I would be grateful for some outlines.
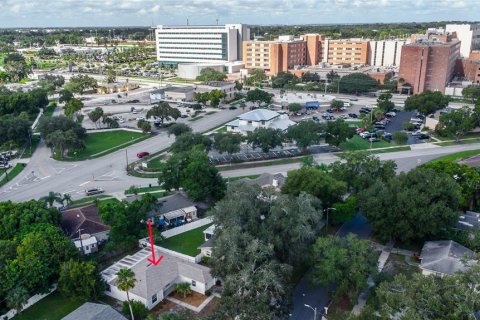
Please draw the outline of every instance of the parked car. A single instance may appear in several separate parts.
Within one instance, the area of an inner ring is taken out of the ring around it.
[[[142,117],[138,117],[137,116],[136,121],[145,120],[145,117],[141,116]]]
[[[350,101],[358,101],[358,98],[349,98]]]
[[[363,138],[369,138],[371,134],[367,131],[363,131],[365,132],[360,132],[359,135]]]
[[[0,169],[8,169],[12,167],[12,166],[11,164],[7,162],[8,163],[3,164],[5,163],[0,163]]]
[[[384,115],[387,117],[395,117],[396,115],[396,113],[392,111],[390,112],[388,112]]]
[[[149,156],[149,152],[144,152],[146,151],[137,153],[137,158],[141,159],[142,158],[148,156]]]
[[[419,135],[417,135],[417,138],[422,140],[427,139],[431,138],[430,137],[428,134],[422,133]]]
[[[372,142],[376,142],[380,141],[378,138],[373,136],[373,137],[368,138],[369,141]]]
[[[349,113],[348,116],[352,118],[356,118],[354,119],[358,118],[358,115],[354,113]]]
[[[356,131],[357,133],[361,133],[366,131],[365,128],[357,128]]]
[[[188,115],[184,114],[183,114],[179,117],[184,118],[188,118]]]
[[[88,196],[95,195],[99,194],[104,193],[104,190],[100,188],[91,188],[86,190],[85,191],[86,195]]]

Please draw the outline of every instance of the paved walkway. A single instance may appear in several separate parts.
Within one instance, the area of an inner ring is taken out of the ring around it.
[[[175,298],[168,296],[166,299],[176,304],[193,311],[198,313],[198,312],[202,311],[209,302],[216,296],[213,295],[211,295],[205,300],[197,307],[191,305],[181,301]]]

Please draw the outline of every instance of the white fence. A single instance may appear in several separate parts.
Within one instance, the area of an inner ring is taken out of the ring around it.
[[[161,235],[165,238],[169,238],[182,233],[210,224],[214,221],[212,217],[205,217],[207,218],[200,219],[168,230],[161,233]]]
[[[33,305],[47,296],[56,290],[57,286],[55,283],[49,293],[43,294],[39,294],[35,295],[28,299],[27,303],[24,305],[22,310],[24,310]],[[0,315],[0,319],[3,320],[7,320],[13,318],[17,313],[17,311],[13,309],[6,313],[7,314]]]

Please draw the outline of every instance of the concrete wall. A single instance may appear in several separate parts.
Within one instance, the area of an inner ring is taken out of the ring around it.
[[[195,80],[200,74],[202,70],[206,68],[210,68],[215,70],[218,71],[223,72],[224,68],[223,64],[179,64],[178,67],[178,77],[186,79]]]

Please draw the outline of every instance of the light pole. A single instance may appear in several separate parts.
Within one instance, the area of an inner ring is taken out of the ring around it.
[[[314,320],[316,320],[317,316],[317,309],[316,307],[314,308],[311,306],[307,304],[304,304],[304,306],[309,308],[313,310],[314,314]]]
[[[329,214],[330,210],[332,210],[336,211],[338,209],[334,208],[329,208],[331,207],[325,209],[326,213],[326,232],[328,232],[328,226]]]

